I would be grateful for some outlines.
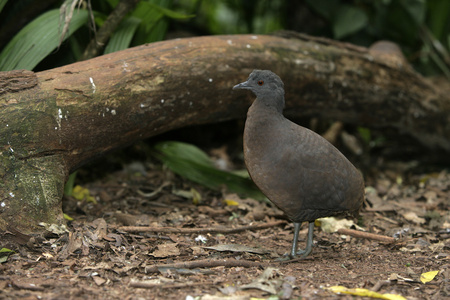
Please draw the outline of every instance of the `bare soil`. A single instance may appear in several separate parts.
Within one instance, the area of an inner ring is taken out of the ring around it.
[[[46,236],[33,238],[0,265],[0,299],[248,299],[252,298],[291,299],[317,299],[322,298],[361,299],[365,297],[333,293],[328,287],[363,288],[383,294],[397,294],[409,299],[447,299],[450,295],[450,176],[445,169],[436,173],[412,174],[402,171],[380,171],[373,175],[366,175],[367,203],[358,222],[366,232],[397,238],[393,243],[326,232],[316,225],[313,252],[308,258],[289,261],[277,261],[290,249],[293,228],[280,211],[271,205],[224,192],[214,192],[179,177],[161,166],[148,162],[133,163],[100,179],[83,183],[82,187],[88,189],[95,202],[67,197],[64,201],[64,212],[75,220],[68,222],[67,232],[58,232],[51,228]],[[421,273],[438,270],[437,275],[427,283],[420,282]],[[300,248],[304,246],[306,230],[305,224],[301,234]]]

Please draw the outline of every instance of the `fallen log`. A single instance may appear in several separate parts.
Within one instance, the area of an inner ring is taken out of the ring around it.
[[[63,187],[68,174],[96,156],[142,139],[185,126],[243,118],[254,96],[232,91],[232,86],[244,80],[254,68],[271,69],[283,79],[286,89],[287,117],[313,115],[371,127],[394,127],[416,138],[430,147],[450,151],[449,95],[429,83],[400,60],[390,60],[365,48],[304,36],[293,38],[258,35],[235,35],[180,39],[148,44],[54,69],[35,73],[23,70],[0,73],[0,97],[1,113],[0,140],[2,145],[0,175],[0,231],[7,231],[10,227],[25,233],[40,231],[39,222],[60,224],[64,222],[61,210]]]

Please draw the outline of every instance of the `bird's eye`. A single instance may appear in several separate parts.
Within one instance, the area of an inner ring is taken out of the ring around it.
[[[258,83],[259,86],[261,86],[265,83],[264,82],[263,80],[259,80]]]

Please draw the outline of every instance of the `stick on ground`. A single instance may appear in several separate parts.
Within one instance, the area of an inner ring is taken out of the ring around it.
[[[380,241],[387,243],[393,243],[397,240],[394,238],[382,235],[380,235],[372,233],[364,232],[356,230],[350,229],[345,229],[343,228],[336,231],[341,234],[348,235],[358,238],[362,238]]]
[[[135,232],[146,232],[169,233],[182,233],[186,234],[199,233],[235,233],[244,231],[249,230],[259,230],[273,227],[281,225],[286,223],[286,221],[276,221],[274,222],[244,226],[236,228],[218,227],[220,228],[185,228],[163,227],[158,227],[136,226],[124,226],[117,228],[118,231]]]

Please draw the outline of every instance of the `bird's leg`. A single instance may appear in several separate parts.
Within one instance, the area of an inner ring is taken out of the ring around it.
[[[297,255],[301,255],[304,257],[308,256],[311,253],[312,249],[313,242],[314,228],[314,221],[310,222],[309,221],[309,226],[308,230],[307,241],[305,249],[297,252]]]
[[[298,242],[299,231],[301,227],[301,223],[295,222],[294,223],[294,235],[293,239],[291,252],[290,254],[291,258],[293,258],[295,257],[297,252]]]
[[[299,232],[301,225],[301,223],[295,223],[294,221],[294,239],[292,244],[291,255],[292,258],[296,256],[297,255],[301,255],[304,257],[308,256],[311,253],[312,249],[313,240],[314,226],[314,220],[313,222],[309,222],[309,226],[307,240],[305,250],[301,250],[297,251],[298,239]]]
[[[312,249],[313,240],[314,222],[309,222],[309,227],[308,231],[307,242],[305,250],[303,250],[297,251],[298,244],[298,240],[299,232],[301,227],[301,223],[294,222],[294,236],[292,244],[292,248],[290,254],[286,254],[281,258],[276,259],[276,261],[285,261],[291,259],[292,259],[297,255],[302,255],[302,257],[306,257],[307,256],[311,253]]]

